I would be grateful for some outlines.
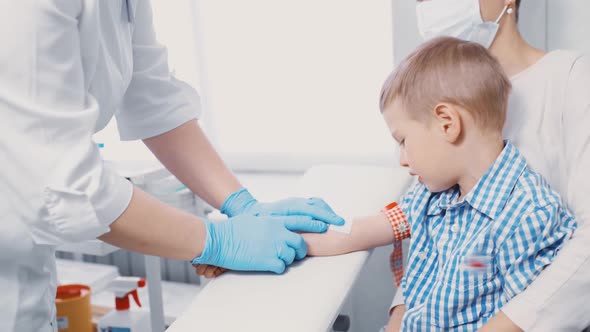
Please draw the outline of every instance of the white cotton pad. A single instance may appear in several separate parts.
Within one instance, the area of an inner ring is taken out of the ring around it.
[[[352,228],[353,218],[344,218],[345,222],[345,224],[341,226],[331,225],[330,224],[328,230],[346,234],[350,234]]]

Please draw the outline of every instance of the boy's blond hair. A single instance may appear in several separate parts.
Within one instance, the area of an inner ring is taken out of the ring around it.
[[[436,105],[442,102],[450,103],[461,107],[470,113],[480,129],[502,130],[504,124],[508,100],[511,89],[511,84],[500,65],[483,46],[476,43],[468,42],[449,37],[440,37],[427,42],[422,45],[405,59],[387,79],[381,91],[380,106],[381,112],[395,100],[399,101],[404,110],[410,112],[414,118],[425,119],[432,115]]]

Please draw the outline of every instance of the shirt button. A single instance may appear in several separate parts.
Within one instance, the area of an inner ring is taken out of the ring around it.
[[[459,231],[460,229],[458,224],[453,224],[451,227],[451,231],[455,233]]]
[[[420,252],[419,251],[418,256],[420,259],[425,259],[426,257],[426,253],[424,252]]]

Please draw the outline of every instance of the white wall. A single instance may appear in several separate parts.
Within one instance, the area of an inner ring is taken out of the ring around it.
[[[547,49],[546,32],[546,0],[522,0],[520,9],[519,28],[524,38],[535,47],[546,50]]]
[[[393,25],[394,47],[394,63],[397,64],[421,43],[422,39],[418,32],[415,12],[416,0],[393,0]]]
[[[586,0],[546,0],[547,4],[547,45],[549,50],[558,49],[575,49],[586,53],[590,53],[590,1]],[[537,0],[522,0],[525,1],[539,1]]]
[[[559,49],[571,49],[581,51],[590,54],[590,1],[586,0],[522,0],[520,29],[524,37],[535,46],[549,51]]]

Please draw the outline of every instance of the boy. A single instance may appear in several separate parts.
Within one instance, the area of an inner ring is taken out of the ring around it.
[[[480,45],[446,37],[427,42],[405,60],[384,84],[380,102],[381,111],[392,135],[400,147],[400,164],[418,176],[418,183],[396,203],[390,204],[378,215],[355,219],[351,233],[304,234],[311,255],[332,255],[394,243],[392,265],[397,285],[402,274],[401,257],[401,239],[412,234],[406,274],[401,281],[405,307],[400,329],[404,331],[475,331],[498,312],[504,303],[523,290],[552,260],[556,253],[571,236],[576,227],[574,216],[562,205],[559,195],[551,190],[543,178],[526,166],[526,161],[512,144],[502,140],[502,130],[511,86],[498,62]]]

